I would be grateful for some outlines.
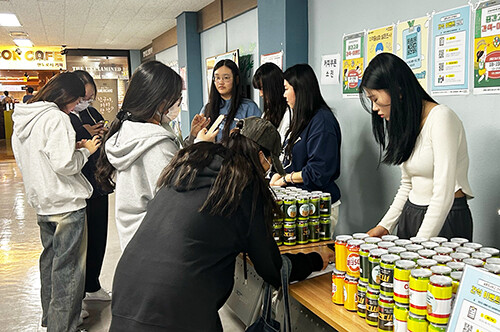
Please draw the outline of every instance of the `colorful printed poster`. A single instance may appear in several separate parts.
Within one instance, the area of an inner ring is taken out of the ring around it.
[[[394,45],[394,31],[395,25],[388,26],[368,31],[367,34],[367,64],[378,54],[384,52],[393,53]]]
[[[429,31],[430,17],[427,16],[402,22],[397,25],[397,33],[396,54],[406,62],[413,71],[418,80],[424,89],[427,90],[428,66],[428,35]]]
[[[326,85],[330,85],[339,84],[339,78],[340,58],[340,54],[332,54],[330,55],[326,55],[322,56],[321,65],[321,84]]]
[[[344,98],[358,98],[358,88],[361,82],[364,70],[364,44],[365,32],[359,32],[348,35],[344,35],[343,40],[342,68],[343,72],[342,73],[343,88],[342,89]]]
[[[493,332],[500,330],[500,277],[492,273],[478,269],[466,264],[454,303],[454,307],[449,322],[447,331],[470,331]],[[429,297],[426,304],[429,306]]]
[[[474,94],[500,94],[500,0],[495,0],[480,3],[476,10],[475,22],[474,57]]]
[[[434,14],[432,18],[432,86],[431,90],[433,95],[442,95],[467,94],[469,87],[469,65],[470,20],[471,8],[468,4],[467,6],[462,7]]]

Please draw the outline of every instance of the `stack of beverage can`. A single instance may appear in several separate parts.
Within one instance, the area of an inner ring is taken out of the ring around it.
[[[292,187],[280,188],[282,187],[273,187],[276,199],[276,203],[280,207],[281,215],[275,215],[273,222],[273,235],[277,244],[290,246],[298,244],[331,240],[331,194],[318,191],[309,192],[300,188]]]
[[[332,275],[332,300],[335,304],[344,305],[346,310],[355,311],[371,326],[377,327],[379,332],[386,331],[404,332],[409,331],[446,331],[446,329],[465,265],[475,266],[494,274],[500,275],[500,250],[495,248],[487,248],[477,243],[470,243],[467,239],[455,238],[448,240],[442,237],[401,239],[392,235],[381,238],[371,237],[363,233],[356,233],[352,235],[339,235],[335,237],[336,267]]]

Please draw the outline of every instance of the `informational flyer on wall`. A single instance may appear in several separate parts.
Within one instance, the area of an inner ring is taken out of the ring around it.
[[[419,82],[425,90],[427,90],[428,76],[428,47],[430,16],[426,16],[424,17],[418,18],[398,23],[397,27],[396,50],[396,54],[406,62],[415,74]]]
[[[280,52],[277,52],[266,54],[261,55],[261,65],[265,63],[269,63],[270,62],[275,64],[281,69],[283,69],[283,51],[278,51]]]
[[[475,18],[474,55],[474,94],[500,94],[500,0],[494,0],[485,2],[479,3],[477,8]]]
[[[342,92],[343,98],[358,98],[358,88],[361,82],[364,70],[364,48],[365,32],[360,32],[343,36],[343,40],[342,67]]]
[[[492,273],[478,269],[466,264],[455,301],[455,305],[449,322],[447,331],[467,331],[496,332],[500,330],[500,277]]]
[[[322,56],[321,63],[321,85],[330,85],[339,84],[339,78],[340,58],[340,54],[331,54]]]
[[[395,25],[388,26],[376,29],[370,30],[367,33],[367,64],[378,54],[384,52],[393,53],[394,47],[394,33]]]
[[[471,7],[468,5],[434,14],[432,18],[432,73],[431,78],[432,86],[431,90],[433,95],[442,95],[465,94],[469,93],[469,48]]]

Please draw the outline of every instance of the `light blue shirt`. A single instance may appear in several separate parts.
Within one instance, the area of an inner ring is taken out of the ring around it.
[[[253,116],[261,117],[262,112],[258,107],[255,102],[251,100],[243,97],[241,103],[235,115],[234,121],[230,125],[230,129],[233,129],[238,121],[245,118]],[[219,114],[227,115],[231,106],[231,100],[222,100],[222,106],[219,111]],[[217,134],[216,141],[221,141],[222,137],[222,133],[224,128],[226,124],[226,119],[223,119],[219,126],[219,133]],[[200,113],[203,114],[205,113],[205,105],[202,109]]]

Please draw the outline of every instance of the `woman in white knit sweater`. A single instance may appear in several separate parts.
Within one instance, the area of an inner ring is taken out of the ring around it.
[[[360,93],[363,107],[372,114],[372,125],[375,138],[385,152],[382,162],[400,166],[402,173],[401,185],[391,206],[378,225],[368,232],[372,236],[380,236],[391,233],[398,224],[397,234],[401,239],[416,236],[428,238],[436,236],[450,237],[462,237],[472,240],[472,217],[466,200],[473,197],[467,176],[469,162],[465,132],[462,123],[456,114],[446,106],[437,104],[424,90],[407,64],[397,56],[387,53],[381,53],[372,60],[364,73],[360,88]]]

